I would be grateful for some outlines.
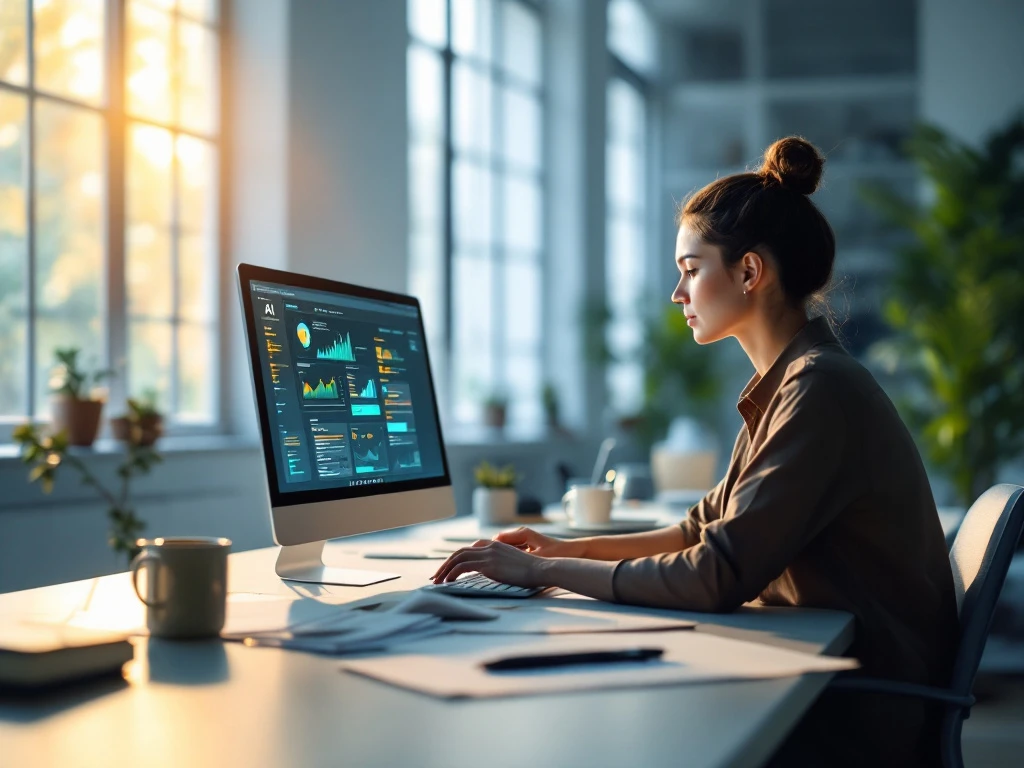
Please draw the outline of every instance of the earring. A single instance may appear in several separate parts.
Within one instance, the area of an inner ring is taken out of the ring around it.
[[[747,295],[747,290],[744,290],[743,293],[743,295]]]

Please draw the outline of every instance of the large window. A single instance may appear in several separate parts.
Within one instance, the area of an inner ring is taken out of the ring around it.
[[[606,95],[606,293],[609,315],[605,338],[616,360],[606,372],[611,405],[617,414],[628,415],[638,412],[643,404],[643,372],[635,354],[644,342],[643,307],[648,285],[648,249],[645,234],[648,228],[646,195],[647,175],[647,112],[644,77],[652,72],[656,61],[653,29],[644,9],[634,0],[612,0],[608,6],[608,45],[613,60]]]
[[[607,373],[610,401],[618,414],[632,414],[638,412],[643,403],[643,383],[641,366],[631,354],[643,344],[642,304],[647,277],[645,166],[646,158],[646,117],[643,93],[635,84],[622,77],[612,77],[607,86],[606,202],[606,290],[609,312],[607,342],[617,361],[609,366]]]
[[[216,349],[218,247],[219,75],[218,0],[0,0],[0,328],[0,419],[46,418],[54,348],[81,347],[86,363],[119,371],[112,388],[117,395],[139,395],[152,389],[173,424],[213,424],[218,420]]]
[[[479,422],[482,401],[493,396],[507,398],[512,424],[539,424],[541,415],[543,189],[542,140],[543,91],[541,81],[542,22],[537,5],[523,0],[409,0],[410,195],[411,201],[410,285],[423,302],[434,346],[448,350],[449,414],[459,423]]]

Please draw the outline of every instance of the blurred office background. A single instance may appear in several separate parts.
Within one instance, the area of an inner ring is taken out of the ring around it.
[[[753,371],[733,341],[698,349],[671,310],[675,212],[688,193],[718,177],[758,165],[764,147],[785,134],[803,134],[828,154],[823,186],[814,197],[835,227],[839,249],[830,306],[848,348],[872,368],[901,407],[942,403],[943,365],[916,376],[886,343],[915,336],[886,303],[912,314],[919,305],[953,316],[978,297],[965,289],[996,279],[1014,301],[1024,225],[1024,131],[1006,132],[1024,107],[1024,3],[1005,0],[253,0],[0,0],[0,592],[123,570],[125,561],[106,546],[106,506],[65,467],[49,496],[29,482],[12,435],[18,423],[48,421],[54,349],[77,346],[88,366],[112,369],[100,442],[76,455],[101,478],[111,479],[124,454],[106,426],[130,398],[151,392],[165,418],[161,464],[134,484],[133,505],[150,535],[227,535],[243,550],[273,543],[232,267],[242,261],[416,294],[422,301],[459,511],[469,513],[473,466],[482,458],[517,466],[520,495],[546,503],[559,499],[566,474],[588,474],[602,438],[617,437],[610,465],[643,476],[674,419],[686,438],[714,451],[712,475],[723,468],[739,421],[734,398]],[[997,362],[1023,334],[1018,314],[985,311],[991,323],[928,329],[965,359],[989,360],[945,382],[956,407],[915,425],[940,506],[961,510],[981,483],[1021,480],[1020,418],[1009,393],[1018,368]],[[1012,569],[987,664],[995,671],[1024,667],[1024,556]],[[894,220],[879,188],[924,207],[917,234]],[[956,250],[969,239],[921,239],[971,222],[990,239]],[[963,182],[965,163],[983,169],[973,188]],[[961,179],[952,200],[933,183]],[[941,141],[964,142],[978,154],[950,151]],[[922,124],[949,137],[922,143]],[[1003,130],[1002,154],[983,143]],[[913,137],[932,165],[913,161]]]
[[[674,283],[674,213],[686,194],[717,177],[758,165],[763,148],[786,133],[803,134],[828,154],[823,187],[814,197],[838,233],[837,285],[829,301],[848,347],[876,372],[896,400],[928,396],[877,351],[895,331],[883,306],[915,235],[894,223],[867,190],[880,187],[927,206],[933,188],[906,148],[924,123],[978,149],[1024,109],[1024,4],[1009,0],[383,0],[0,0],[0,592],[123,569],[106,545],[105,506],[68,472],[48,496],[28,482],[11,433],[26,418],[47,422],[53,349],[76,345],[90,364],[113,369],[104,419],[123,411],[126,398],[153,391],[167,424],[162,463],[136,485],[134,505],[150,534],[226,534],[241,549],[269,545],[271,536],[233,269],[240,260],[415,294],[422,300],[460,513],[468,513],[473,466],[481,457],[517,465],[521,495],[557,501],[566,473],[588,474],[603,437],[618,438],[610,466],[643,467],[675,417],[689,416],[723,468],[739,419],[733,404],[752,370],[735,343],[697,349],[665,312]],[[964,506],[963,484],[942,460],[929,464],[939,505]],[[114,471],[120,454],[106,426],[94,450],[80,454],[102,477]],[[1021,456],[1009,450],[978,471],[987,479],[1022,480]],[[1008,419],[996,442],[1012,448],[1016,420]],[[1024,155],[1007,155],[1019,181]]]

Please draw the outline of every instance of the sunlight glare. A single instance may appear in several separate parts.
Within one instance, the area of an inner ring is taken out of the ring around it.
[[[27,65],[23,62],[17,62],[10,67],[5,78],[6,79],[11,82],[18,83],[24,83],[27,79]]]
[[[82,194],[88,197],[99,197],[102,192],[102,175],[98,172],[93,171],[84,174],[81,178],[79,183],[79,187]]]
[[[73,56],[72,61],[74,69],[73,73],[70,77],[68,86],[71,93],[84,98],[88,98],[101,91],[102,66],[99,51],[94,49],[76,52]]]
[[[99,36],[96,29],[96,19],[84,13],[78,12],[70,15],[62,26],[59,37],[61,44],[65,48],[73,48],[79,45],[95,41]]]
[[[0,149],[5,149],[11,146],[17,142],[20,136],[20,130],[18,125],[14,123],[9,123],[0,127]]]
[[[201,186],[205,180],[207,174],[206,161],[207,153],[203,144],[199,141],[191,137],[179,135],[176,142],[176,153],[187,185],[193,187]]]
[[[133,131],[133,144],[153,167],[161,170],[169,168],[172,160],[173,147],[171,135],[169,131],[163,129],[141,126]]]

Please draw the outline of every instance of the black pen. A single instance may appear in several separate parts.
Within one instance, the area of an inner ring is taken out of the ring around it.
[[[661,657],[664,649],[649,647],[641,647],[611,651],[600,651],[508,657],[485,663],[482,666],[490,671],[518,670],[588,664],[645,661]]]

